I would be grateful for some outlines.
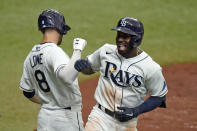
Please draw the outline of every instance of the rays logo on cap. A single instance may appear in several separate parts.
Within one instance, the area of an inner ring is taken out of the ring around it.
[[[124,19],[122,19],[120,24],[122,24],[120,25],[125,27],[127,22],[127,20],[126,22],[124,17]]]

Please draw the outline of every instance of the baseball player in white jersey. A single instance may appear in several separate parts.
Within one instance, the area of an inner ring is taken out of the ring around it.
[[[143,113],[150,111],[158,107],[166,107],[165,100],[166,100],[167,88],[165,80],[162,74],[162,69],[146,52],[142,50],[138,47],[141,43],[143,37],[144,31],[143,25],[140,21],[135,18],[131,17],[124,17],[119,20],[117,27],[112,29],[117,31],[116,41],[116,45],[108,44],[103,45],[100,49],[96,50],[93,54],[87,56],[87,59],[82,59],[78,60],[75,64],[75,68],[80,72],[87,74],[91,74],[95,72],[100,72],[100,76],[96,90],[94,96],[97,102],[88,118],[88,122],[86,123],[85,130],[88,131],[136,131],[137,123],[138,116]],[[145,96],[149,93],[150,97],[146,100],[144,100]]]
[[[24,62],[23,74],[20,83],[20,87],[23,91],[23,94],[32,101],[41,105],[40,111],[38,117],[37,127],[37,131],[84,131],[81,109],[82,104],[81,95],[77,79],[78,71],[74,68],[74,64],[76,60],[80,59],[81,55],[81,52],[84,48],[86,44],[86,40],[79,38],[75,38],[73,42],[73,47],[74,51],[71,59],[69,57],[59,46],[61,43],[63,35],[65,35],[70,28],[65,22],[64,16],[59,12],[52,9],[48,9],[41,13],[38,19],[38,23],[39,29],[43,34],[43,38],[41,44],[35,45],[30,52],[26,58]]]

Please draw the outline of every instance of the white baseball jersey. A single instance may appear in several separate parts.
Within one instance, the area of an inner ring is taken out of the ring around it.
[[[129,58],[127,59],[123,57],[118,53],[117,45],[106,44],[87,57],[89,61],[94,72],[100,72],[100,76],[98,84],[95,93],[94,98],[95,96],[96,101],[104,107],[112,111],[117,110],[117,106],[128,107],[132,108],[137,106],[143,103],[145,95],[148,93],[152,96],[157,96],[162,97],[168,92],[165,80],[162,74],[162,70],[160,66],[154,61],[152,59],[147,53],[143,52],[135,57]]]
[[[24,63],[23,75],[22,76],[20,84],[20,89],[21,89],[27,92],[31,92],[34,90],[42,102],[42,108],[55,109],[70,107],[72,106],[81,107],[81,95],[78,84],[78,80],[77,79],[73,82],[74,83],[69,85],[68,83],[66,86],[64,82],[59,79],[58,78],[58,71],[63,67],[68,64],[68,63],[70,59],[66,53],[59,47],[56,44],[52,43],[44,43],[46,44],[36,45],[34,46],[28,55]]]

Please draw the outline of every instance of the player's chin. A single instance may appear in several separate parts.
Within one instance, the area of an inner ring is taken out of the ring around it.
[[[126,50],[122,50],[118,49],[118,52],[119,54],[125,56],[123,55],[127,54],[128,51]]]

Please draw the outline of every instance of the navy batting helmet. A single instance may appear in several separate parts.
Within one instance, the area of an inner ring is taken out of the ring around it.
[[[121,18],[118,23],[117,27],[116,27],[111,30],[115,30],[118,31],[132,35],[131,44],[134,47],[136,47],[140,45],[143,37],[144,31],[143,25],[138,19],[131,17],[123,17],[125,18]]]
[[[47,9],[49,10],[44,10],[40,15],[38,19],[38,26],[39,30],[43,30],[45,28],[53,28],[57,29],[57,30],[61,35],[65,35],[67,32],[67,31],[71,29],[68,25],[66,25],[64,16],[59,12],[57,10],[51,9]]]

